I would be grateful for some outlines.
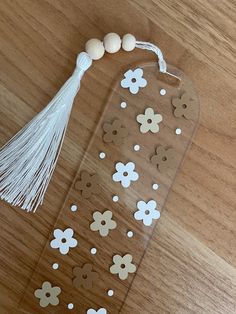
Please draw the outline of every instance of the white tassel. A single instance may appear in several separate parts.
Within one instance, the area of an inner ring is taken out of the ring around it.
[[[74,72],[47,106],[30,122],[7,143],[0,149],[0,198],[15,206],[19,206],[23,209],[28,211],[36,211],[37,207],[42,204],[45,193],[56,165],[65,134],[71,111],[74,99],[80,87],[80,81],[84,73],[91,65],[92,61],[87,53],[83,52],[78,55]]]

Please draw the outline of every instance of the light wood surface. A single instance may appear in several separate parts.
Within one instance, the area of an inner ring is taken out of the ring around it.
[[[179,172],[165,206],[163,214],[120,313],[159,313],[187,314],[191,313],[234,314],[236,310],[236,211],[236,176],[235,163],[236,113],[235,106],[236,90],[235,86],[236,68],[235,64],[236,34],[235,30],[236,8],[234,1],[156,1],[112,1],[71,1],[7,0],[0,3],[0,145],[4,143],[39,111],[44,107],[73,70],[76,53],[82,50],[87,39],[94,37],[101,38],[108,32],[133,33],[139,40],[147,40],[157,43],[165,53],[168,63],[175,65],[192,78],[199,93],[201,104],[200,124],[182,168]],[[0,313],[21,313],[17,308],[27,286],[81,161],[82,157],[101,114],[113,80],[121,68],[135,61],[154,60],[154,56],[141,51],[107,56],[95,64],[83,80],[82,88],[76,100],[61,156],[43,206],[35,215],[26,214],[1,202],[0,221]]]

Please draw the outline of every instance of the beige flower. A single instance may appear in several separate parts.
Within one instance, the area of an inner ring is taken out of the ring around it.
[[[163,120],[162,115],[158,114],[155,114],[153,109],[151,108],[146,108],[144,114],[139,114],[136,119],[141,124],[140,128],[140,132],[142,133],[146,133],[149,131],[153,132],[151,133],[155,133],[159,132],[159,127],[158,123],[159,123]]]
[[[99,194],[101,190],[100,186],[99,185],[99,178],[97,174],[90,175],[87,171],[83,171],[81,175],[81,179],[76,181],[75,184],[75,188],[76,190],[80,190],[82,194],[82,197],[87,198],[88,198],[93,194]]]
[[[173,148],[170,148],[166,149],[162,146],[158,146],[156,149],[156,153],[155,155],[151,157],[151,163],[157,166],[160,171],[161,172],[165,172],[170,168],[174,168],[175,166],[175,152]]]
[[[191,99],[191,97],[185,92],[181,97],[172,99],[172,105],[176,108],[174,111],[175,118],[176,117],[180,117],[182,116],[186,118],[187,119],[194,119],[196,116],[196,109],[197,109],[195,101]]]
[[[73,285],[78,288],[82,286],[83,287],[88,290],[88,289],[92,289],[93,285],[94,282],[98,280],[99,276],[98,273],[93,271],[93,266],[90,264],[86,264],[82,267],[74,267],[73,271],[73,275],[76,277],[73,280]]]
[[[59,304],[59,300],[58,296],[61,292],[61,289],[58,287],[52,287],[51,283],[46,281],[42,283],[42,288],[40,289],[35,290],[34,294],[36,298],[40,299],[39,303],[41,307],[46,307],[50,304],[54,306],[58,305]]]
[[[128,278],[129,273],[133,273],[136,271],[136,267],[132,262],[132,255],[128,254],[127,254],[123,256],[123,257],[119,255],[115,255],[113,258],[113,260],[114,264],[110,267],[110,272],[113,274],[118,274],[119,278],[122,280],[124,280]]]
[[[121,145],[123,142],[125,137],[127,137],[128,133],[128,131],[126,127],[122,126],[122,124],[120,120],[116,119],[111,123],[104,123],[103,128],[103,129],[105,133],[103,137],[104,142],[109,143],[113,142],[116,145]]]
[[[117,226],[117,224],[112,218],[113,215],[111,211],[108,210],[103,213],[102,213],[98,211],[94,212],[93,215],[94,222],[90,225],[90,229],[93,231],[99,231],[99,232],[102,237],[106,237],[109,233],[109,231],[115,229]]]

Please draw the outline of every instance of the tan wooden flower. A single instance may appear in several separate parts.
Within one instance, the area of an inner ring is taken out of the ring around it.
[[[87,171],[83,171],[81,174],[81,179],[76,181],[75,184],[75,189],[81,191],[82,197],[87,198],[88,198],[93,194],[99,194],[101,191],[101,189],[99,185],[99,178],[97,174],[90,175]]]
[[[159,124],[163,119],[162,115],[158,114],[156,114],[152,108],[146,108],[144,114],[139,114],[136,119],[141,124],[140,127],[140,132],[142,133],[146,133],[150,131],[153,133],[155,133],[159,132]]]
[[[73,272],[74,277],[76,277],[73,280],[73,285],[78,288],[81,287],[88,290],[88,289],[92,289],[94,282],[98,280],[99,278],[99,276],[97,272],[93,271],[93,267],[92,265],[87,263],[82,267],[74,267]]]
[[[190,95],[189,95],[185,92],[183,95],[177,98],[173,98],[172,101],[172,105],[175,107],[174,114],[175,117],[184,117],[187,119],[193,119],[196,117],[197,111],[196,103],[195,101],[191,99]]]
[[[90,229],[93,231],[99,231],[99,232],[102,237],[106,237],[109,233],[109,231],[115,229],[117,226],[117,224],[112,218],[113,215],[111,211],[108,210],[103,213],[102,213],[98,211],[94,212],[93,215],[94,222],[90,225]]]
[[[50,282],[46,281],[42,283],[42,288],[40,289],[35,290],[34,294],[36,298],[40,299],[39,303],[41,307],[46,307],[51,304],[51,305],[55,306],[59,304],[59,300],[58,296],[61,292],[61,289],[58,287],[57,286],[53,287],[52,286]]]
[[[160,171],[161,172],[165,172],[170,168],[174,168],[175,164],[175,152],[173,148],[169,148],[165,149],[166,148],[162,146],[158,146],[156,149],[156,154],[151,157],[151,163],[157,166]]]
[[[124,280],[128,278],[129,273],[133,273],[136,271],[136,267],[132,262],[132,256],[133,255],[127,254],[123,256],[117,255],[113,256],[113,263],[114,263],[110,268],[110,272],[113,274],[118,274],[119,278],[122,280]]]
[[[116,119],[111,123],[106,122],[103,126],[103,129],[105,133],[103,137],[104,142],[109,143],[113,142],[116,145],[120,145],[123,143],[124,139],[124,138],[128,136],[128,131],[126,127],[122,126],[122,124],[120,120]]]

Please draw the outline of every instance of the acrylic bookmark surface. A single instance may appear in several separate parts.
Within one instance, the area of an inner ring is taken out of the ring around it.
[[[191,80],[178,69],[168,65],[168,70],[172,75],[159,73],[157,63],[146,63],[130,67],[121,74],[114,85],[99,123],[94,133],[59,216],[22,300],[21,309],[28,313],[75,313],[94,314],[119,313],[126,296],[131,286],[156,224],[161,222],[161,216],[166,198],[189,145],[198,121],[199,111],[199,101]]]

